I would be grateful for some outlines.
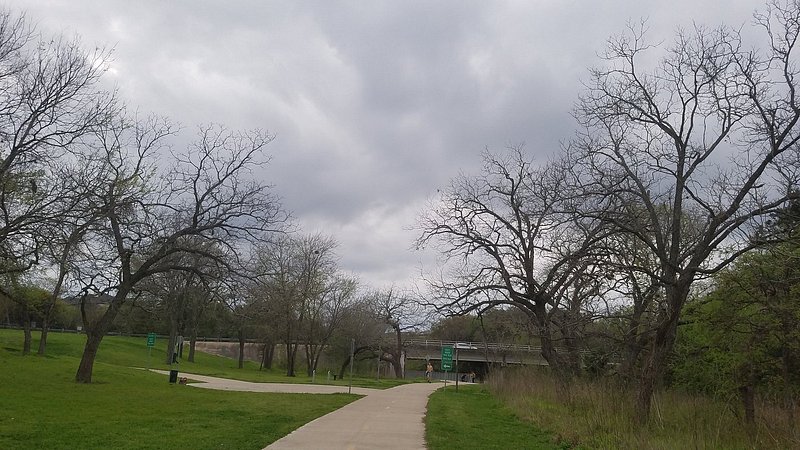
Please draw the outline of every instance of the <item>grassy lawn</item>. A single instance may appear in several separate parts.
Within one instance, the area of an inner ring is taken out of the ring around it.
[[[289,377],[285,375],[285,369],[259,370],[259,364],[251,361],[245,361],[243,369],[238,369],[238,361],[230,358],[221,357],[201,352],[196,352],[194,364],[183,360],[172,368],[182,372],[256,382],[285,383],[310,384],[309,383],[347,386],[349,381],[346,375],[345,379],[328,380],[325,373],[318,373],[314,381],[305,373],[304,366],[298,368],[296,377]],[[415,380],[366,378],[354,376],[353,381],[354,386],[384,389],[407,383],[424,381],[424,379]],[[133,340],[138,352],[144,352],[145,338],[133,338],[112,336],[105,338],[101,347],[101,353],[106,343],[107,338],[113,342],[119,339],[124,342]],[[153,352],[153,362],[158,358],[157,364],[153,363],[151,367],[165,370],[169,370],[169,365],[163,363],[164,354],[165,350],[157,347]],[[145,367],[146,359],[137,367]],[[188,355],[185,350],[184,356]]]
[[[522,421],[498,401],[491,396],[483,386],[470,385],[460,386],[457,393],[452,385],[437,391],[430,397],[426,419],[426,439],[428,446],[431,450],[462,448],[499,449],[528,449],[532,450],[569,448],[552,444],[550,435]]]
[[[145,338],[111,336],[104,338],[95,364],[94,383],[87,386],[73,382],[85,339],[83,335],[68,333],[50,333],[47,357],[21,356],[22,331],[0,330],[0,449],[47,448],[117,449],[138,448],[203,449],[207,448],[260,449],[313,419],[355,400],[359,396],[342,394],[327,395],[252,393],[207,390],[168,384],[166,376],[133,368],[150,366],[155,369],[170,369],[163,361],[165,340],[158,340],[149,359]],[[462,386],[457,393],[452,385],[445,391],[439,390],[431,397],[428,407],[426,438],[431,449],[474,448],[556,449],[549,435],[521,421],[480,386]],[[183,373],[194,373],[260,382],[312,382],[308,376],[287,377],[280,371],[258,371],[258,364],[248,363],[240,370],[235,360],[197,352],[195,363],[182,362],[174,367]],[[384,388],[393,386],[404,381],[355,378],[353,385]],[[322,384],[326,381],[324,375],[316,380]],[[337,380],[336,384],[346,384],[347,380]]]
[[[312,383],[312,379],[300,367],[296,377],[286,377],[284,369],[259,370],[259,364],[246,360],[243,369],[238,369],[238,361],[201,352],[196,352],[194,363],[187,362],[185,358],[171,368],[181,372],[235,379],[244,381],[282,383],[296,383],[303,384]],[[167,343],[165,339],[157,339],[150,358],[147,350],[145,337],[108,336],[103,339],[98,353],[97,362],[129,367],[147,367],[169,371],[170,366],[164,362]],[[85,336],[77,333],[69,333],[51,332],[48,336],[47,355],[70,356],[76,358],[73,370],[77,370],[78,362],[81,356],[85,342]],[[417,380],[385,379],[377,380],[372,377],[353,377],[353,386],[384,389],[411,382],[423,382],[422,378]],[[0,348],[21,349],[22,341],[22,330],[0,329]],[[348,386],[348,379],[326,380],[326,374],[318,374],[315,383]],[[35,353],[38,346],[39,331],[33,333],[34,341],[32,350]],[[188,356],[188,349],[185,349],[184,357]]]
[[[129,368],[133,366],[143,367],[147,362],[147,354],[143,339],[109,337],[102,343],[95,368],[94,383],[90,385],[75,384],[73,380],[82,348],[83,336],[53,333],[49,340],[48,357],[21,356],[21,331],[0,330],[0,449],[40,448],[125,449],[132,448],[209,449],[213,448],[260,449],[305,423],[355,400],[359,396],[343,394],[322,395],[222,392],[169,384],[165,376]],[[152,367],[167,368],[159,363]],[[202,367],[202,358],[196,367]],[[216,369],[206,367],[206,372]]]

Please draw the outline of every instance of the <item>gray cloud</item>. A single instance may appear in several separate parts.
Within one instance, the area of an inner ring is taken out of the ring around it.
[[[569,114],[589,67],[600,63],[597,57],[609,35],[623,31],[627,20],[648,17],[653,41],[669,41],[676,27],[691,27],[693,18],[697,23],[740,25],[749,23],[759,1],[730,0],[723,9],[713,0],[658,2],[619,0],[598,2],[551,0],[528,2],[499,1],[309,2],[246,1],[94,2],[70,0],[31,3],[15,0],[6,4],[16,10],[26,9],[43,33],[79,34],[87,45],[110,45],[116,49],[108,79],[134,107],[170,116],[188,127],[183,139],[189,140],[197,123],[220,122],[232,128],[264,128],[278,136],[271,146],[273,161],[261,176],[274,185],[305,230],[329,232],[341,242],[342,266],[374,284],[407,283],[416,275],[420,258],[430,261],[432,256],[409,251],[415,233],[407,230],[427,198],[461,170],[475,171],[481,150],[524,141],[531,152],[544,157],[571,135],[574,125]]]

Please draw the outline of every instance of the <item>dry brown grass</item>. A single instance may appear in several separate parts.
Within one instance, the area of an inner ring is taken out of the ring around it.
[[[789,425],[786,411],[767,404],[759,405],[757,425],[749,430],[743,423],[734,399],[726,401],[694,396],[672,391],[659,392],[654,399],[652,414],[647,426],[635,425],[633,402],[634,394],[610,383],[578,379],[571,387],[568,400],[559,397],[554,379],[542,371],[532,370],[509,369],[494,372],[488,381],[489,389],[507,404],[521,417],[557,435],[561,441],[595,449],[800,449],[799,420]]]

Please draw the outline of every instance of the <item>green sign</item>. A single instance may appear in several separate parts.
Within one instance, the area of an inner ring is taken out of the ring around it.
[[[446,372],[452,370],[453,350],[453,346],[443,346],[441,354],[441,369]]]
[[[152,332],[150,333],[148,333],[147,340],[147,347],[150,348],[154,347],[156,338],[156,333]]]

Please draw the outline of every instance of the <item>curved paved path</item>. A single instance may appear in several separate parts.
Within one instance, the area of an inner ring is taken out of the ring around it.
[[[348,387],[336,385],[296,384],[251,382],[229,379],[180,372],[180,377],[186,377],[194,381],[198,381],[201,383],[189,382],[188,386],[210,389],[255,392],[296,393],[329,394],[334,393],[348,393]],[[375,392],[380,392],[380,390],[369,388],[353,387],[351,393],[361,395],[368,395]],[[169,371],[152,370],[151,371],[168,375]]]
[[[412,383],[383,390],[353,387],[351,392],[366,396],[341,408],[307,423],[283,438],[270,445],[265,449],[344,449],[349,450],[381,448],[386,449],[425,449],[424,430],[424,420],[429,395],[444,384],[440,382],[430,383]],[[213,389],[260,392],[305,393],[347,393],[347,386],[247,382],[193,374],[181,373],[181,375],[201,382],[188,384],[194,387]],[[154,371],[168,375],[168,371]]]
[[[345,449],[349,450],[362,449],[425,449],[425,430],[423,419],[425,415],[428,397],[436,389],[444,385],[440,383],[412,383],[374,392],[333,412],[309,422],[283,438],[270,445],[265,449]]]

